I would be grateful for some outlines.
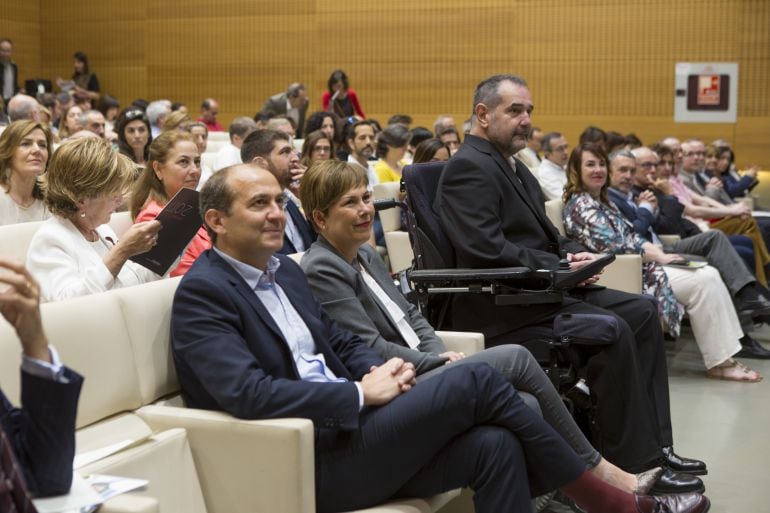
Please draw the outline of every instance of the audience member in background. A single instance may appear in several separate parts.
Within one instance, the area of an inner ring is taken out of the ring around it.
[[[154,101],[148,104],[145,112],[150,122],[151,128],[151,134],[153,138],[157,138],[161,133],[166,120],[171,111],[170,109],[171,101],[163,99]]]
[[[214,98],[207,98],[201,102],[201,116],[196,120],[204,123],[209,131],[225,131],[221,124],[217,122],[217,116],[219,112],[219,104]]]
[[[566,235],[595,252],[642,254],[643,263],[643,286],[645,294],[656,297],[660,319],[670,334],[678,337],[685,306],[687,308],[695,339],[703,356],[707,377],[734,381],[759,382],[762,376],[730,358],[742,349],[739,339],[744,335],[730,295],[717,270],[710,266],[693,269],[684,269],[670,266],[684,260],[680,254],[665,254],[661,248],[647,241],[636,233],[608,197],[607,190],[610,184],[607,155],[599,145],[587,143],[578,145],[571,153],[568,165],[568,182],[564,194],[565,207],[563,212]]]
[[[734,155],[733,150],[728,146],[716,145],[712,145],[707,148],[706,161],[706,171],[713,176],[720,178],[723,184],[724,191],[733,199],[747,196],[750,191],[759,183],[758,177],[758,169],[755,165],[745,171],[742,177],[734,168]]]
[[[293,83],[288,86],[287,91],[276,94],[267,99],[262,107],[262,111],[270,113],[272,117],[276,115],[284,115],[290,118],[295,122],[296,128],[296,137],[301,138],[305,135],[304,128],[306,115],[309,103],[306,87],[300,83]]]
[[[292,187],[297,190],[296,186],[300,183],[305,170],[301,165],[292,145],[290,136],[283,132],[269,129],[258,129],[251,133],[245,140],[241,149],[241,155],[244,163],[253,163],[264,169],[268,170],[277,180],[281,188],[287,196]],[[286,219],[284,230],[283,244],[279,253],[290,254],[305,251],[316,238],[316,234],[292,198],[288,198],[285,203]]]
[[[52,113],[53,117],[53,125],[58,133],[58,132],[64,112],[72,106],[73,102],[71,96],[66,92],[61,92],[56,95],[56,99],[57,103],[56,108]]]
[[[97,110],[89,110],[81,115],[80,125],[85,129],[95,134],[101,138],[105,138],[105,119],[101,112]]]
[[[13,49],[13,42],[9,39],[4,37],[0,39],[0,96],[6,106],[8,102],[19,91],[18,80],[18,68],[16,64],[12,59]]]
[[[660,217],[667,217],[663,224],[675,224],[685,227],[681,214],[683,207],[673,196],[663,194],[653,188],[656,181],[655,174],[659,161],[658,155],[649,148],[639,147],[630,152],[620,151],[610,156],[610,185],[608,197],[632,226],[634,232],[649,242],[661,247],[668,253],[690,254],[702,256],[719,272],[732,298],[745,334],[740,340],[743,349],[735,356],[757,358],[769,358],[770,352],[745,332],[753,330],[754,318],[765,319],[770,311],[770,302],[759,294],[768,294],[765,277],[755,277],[751,272],[755,267],[753,244],[749,238],[742,236],[726,236],[719,230],[699,231],[696,226],[693,233],[681,233],[681,239],[672,244],[662,244],[655,228]],[[671,159],[669,148],[661,147],[666,151]]]
[[[93,102],[99,101],[100,93],[100,86],[99,81],[95,73],[90,70],[89,61],[85,53],[78,51],[73,56],[73,71],[72,80],[74,84],[73,94],[76,98],[87,99]],[[61,87],[66,84],[59,76],[56,83]]]
[[[200,155],[191,135],[185,132],[169,131],[160,135],[150,146],[148,165],[133,186],[130,202],[131,217],[136,224],[155,219],[167,202],[182,188],[197,189],[201,175],[200,166]],[[211,242],[205,228],[202,226],[187,246],[178,265],[170,271],[170,276],[183,275],[202,252],[211,247]]]
[[[502,345],[470,356],[447,350],[443,342],[415,306],[409,303],[395,285],[386,266],[367,242],[370,238],[374,209],[363,170],[347,163],[335,162],[312,167],[305,175],[301,192],[302,204],[319,234],[318,238],[305,253],[301,262],[314,296],[339,326],[357,335],[384,359],[398,357],[414,365],[419,380],[434,376],[448,368],[446,364],[481,362],[488,363],[505,377],[518,391],[531,393],[536,399],[545,419],[572,447],[581,459],[602,479],[629,492],[647,493],[660,472],[659,467],[639,477],[626,473],[602,458],[585,437],[570,415],[550,380],[527,349],[517,345]]]
[[[59,139],[63,140],[75,133],[83,129],[82,125],[80,123],[80,118],[83,114],[83,109],[74,104],[62,113],[61,121],[59,123]]]
[[[115,131],[114,126],[120,111],[120,103],[118,99],[110,95],[106,94],[100,100],[98,104],[98,109],[103,115],[105,119],[105,131],[106,133]]]
[[[172,103],[171,108],[172,112],[181,111],[181,112],[189,114],[189,113],[188,109],[186,105],[180,102],[176,102]]]
[[[268,113],[260,111],[255,114],[254,119],[259,129],[263,129],[267,128],[267,124],[269,120],[273,117]]]
[[[632,150],[644,146],[640,138],[633,133],[629,133],[624,136],[627,143],[628,149]]]
[[[538,169],[541,160],[540,155],[541,147],[541,143],[544,135],[542,131],[539,127],[532,127],[527,141],[527,145],[518,152],[516,153],[515,157],[524,163],[536,178],[538,175]]]
[[[37,100],[41,107],[48,109],[49,115],[47,122],[52,130],[52,135],[56,136],[57,130],[55,127],[55,123],[57,123],[61,113],[60,103],[58,97],[53,93],[48,92],[37,95]]]
[[[256,129],[256,124],[253,119],[244,116],[236,118],[230,125],[228,130],[229,132],[230,142],[218,150],[213,166],[213,173],[219,170],[232,165],[241,163],[241,148],[246,137]]]
[[[414,155],[417,146],[422,142],[428,139],[434,138],[434,134],[428,129],[424,127],[416,127],[410,130],[409,153],[412,155]]]
[[[437,133],[436,135],[441,141],[445,143],[450,150],[450,154],[453,155],[459,148],[461,143],[459,134],[458,130],[454,127],[448,127]]]
[[[328,80],[328,90],[323,93],[322,100],[323,111],[332,112],[343,119],[355,115],[365,120],[366,116],[361,106],[356,93],[350,86],[348,77],[343,70],[335,70],[330,76]]]
[[[615,131],[610,131],[606,133],[606,143],[603,147],[608,155],[616,151],[629,149],[628,146],[628,142],[625,136]]]
[[[4,474],[3,469],[20,468],[23,476],[3,475],[3,491],[0,495],[0,509],[4,512],[36,512],[30,501],[29,495],[40,497],[65,494],[70,490],[73,473],[77,405],[83,378],[62,364],[55,349],[49,345],[42,326],[40,308],[40,287],[30,273],[21,264],[0,260],[0,313],[16,332],[22,349],[21,375],[21,394],[23,405],[20,409],[14,408],[0,388],[0,458],[4,459],[0,466],[0,475]],[[2,451],[6,440],[10,450]]]
[[[389,126],[380,133],[376,140],[376,156],[380,159],[373,165],[380,183],[401,180],[402,169],[405,164],[403,160],[409,144],[410,133],[408,129],[400,124],[395,124]]]
[[[331,139],[336,144],[340,142],[338,135],[337,124],[337,117],[333,113],[317,111],[308,117],[304,132],[306,134],[319,130],[325,133],[327,137]]]
[[[11,98],[7,105],[7,114],[11,121],[24,120],[39,121],[39,114],[40,104],[34,98],[23,93],[19,93]]]
[[[283,115],[279,115],[271,118],[267,123],[267,128],[272,130],[276,130],[282,132],[286,134],[291,137],[292,144],[296,136],[296,130],[295,125],[292,119],[287,117]]]
[[[602,129],[598,127],[594,126],[588,126],[581,134],[579,137],[579,144],[591,143],[595,143],[601,145],[606,152],[607,144],[607,133]]]
[[[556,132],[551,132],[543,136],[541,143],[544,157],[538,168],[538,172],[536,177],[546,200],[552,200],[561,199],[564,191],[564,187],[567,183],[566,166],[569,154],[567,141],[563,134]]]
[[[683,153],[681,148],[681,144],[680,140],[674,137],[670,136],[661,140],[659,144],[668,147],[672,152],[674,159],[673,176],[677,176],[681,169],[682,164],[683,160]]]
[[[387,122],[388,126],[396,124],[399,124],[403,126],[408,129],[413,122],[413,118],[411,116],[404,114],[394,114],[389,118]]]
[[[43,194],[39,180],[40,175],[45,172],[52,152],[51,132],[39,123],[24,120],[11,123],[0,136],[0,225],[14,224],[22,222],[41,221],[51,216],[43,201]]]
[[[114,152],[106,140],[94,138],[83,138],[63,143],[54,154],[44,178],[45,203],[53,215],[35,234],[30,244],[27,257],[27,267],[41,285],[41,296],[44,301],[57,301],[156,280],[159,276],[128,259],[132,256],[146,252],[156,244],[160,223],[151,221],[134,225],[119,240],[108,223],[111,215],[124,199],[124,193],[135,179],[134,164],[124,155]]]
[[[304,140],[302,150],[300,163],[306,168],[310,167],[313,162],[334,159],[335,152],[333,140],[324,132],[320,130],[308,133]]]
[[[413,160],[413,164],[441,161],[447,161],[450,157],[450,152],[448,147],[440,139],[434,138],[430,138],[421,142],[416,146]]]
[[[187,131],[187,127],[192,121],[189,115],[185,112],[177,110],[179,111],[172,111],[166,119],[162,131],[164,132],[174,130]]]
[[[358,164],[367,171],[367,176],[370,187],[379,182],[376,171],[370,158],[374,156],[375,150],[375,133],[371,122],[367,120],[353,122],[347,126],[346,137],[346,143],[349,153],[347,161]]]
[[[187,129],[191,135],[201,156],[207,151],[208,130],[205,124],[199,121],[195,121],[187,125]],[[199,183],[198,190],[200,190],[213,173],[211,165],[201,160],[201,176]]]
[[[149,146],[152,141],[151,128],[149,120],[142,110],[130,107],[121,112],[116,121],[115,125],[118,138],[118,146],[119,152],[125,155],[140,167],[145,167],[149,154]]]
[[[438,116],[436,120],[434,121],[433,132],[437,136],[441,132],[447,128],[452,127],[456,129],[458,128],[453,116],[447,114],[443,114]]]

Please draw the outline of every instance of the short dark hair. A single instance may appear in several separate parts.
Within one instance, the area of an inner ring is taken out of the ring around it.
[[[544,135],[541,141],[541,149],[545,152],[551,152],[555,149],[552,146],[552,142],[556,139],[560,138],[564,135],[559,132],[551,132],[545,135]]]
[[[416,147],[413,160],[414,164],[421,163],[430,162],[441,148],[445,148],[448,154],[451,154],[449,147],[438,138],[429,138],[419,143]]]
[[[228,179],[233,171],[243,164],[237,164],[235,165],[226,167],[213,174],[206,182],[200,191],[199,200],[199,207],[201,216],[205,227],[213,244],[216,243],[217,234],[205,223],[205,214],[207,210],[212,209],[220,211],[229,215],[234,198],[233,190],[229,187]]]
[[[523,87],[528,87],[527,83],[523,78],[509,74],[498,74],[485,79],[476,86],[473,99],[473,112],[475,112],[475,108],[478,104],[482,103],[492,110],[500,104],[501,97],[498,91],[500,84],[504,82],[510,82]]]
[[[287,89],[287,96],[290,98],[296,98],[302,91],[306,90],[305,86],[301,83],[292,83]]]
[[[267,158],[273,150],[276,142],[280,140],[286,141],[290,141],[290,137],[283,132],[270,129],[257,129],[249,134],[244,140],[241,149],[241,158],[244,163],[248,163],[258,156]]]
[[[605,131],[598,127],[594,126],[588,126],[581,134],[579,138],[579,144],[590,143],[597,143],[603,146],[607,144],[607,135]]]
[[[409,132],[411,133],[410,144],[415,147],[425,140],[430,139],[434,137],[432,132],[427,128],[419,126],[414,128]]]
[[[409,125],[413,122],[413,118],[411,116],[404,114],[394,114],[389,118],[387,123],[388,125],[399,124],[404,124]]]
[[[256,122],[252,118],[246,117],[236,117],[230,124],[228,128],[229,136],[231,140],[236,135],[242,138],[256,128]]]
[[[345,140],[351,140],[355,138],[356,129],[360,126],[370,126],[374,131],[374,126],[371,120],[358,120],[357,122],[351,123],[346,126]]]
[[[378,134],[376,145],[376,156],[379,158],[383,158],[387,155],[388,148],[400,148],[408,145],[410,138],[410,133],[407,128],[400,124],[395,124],[389,126]]]

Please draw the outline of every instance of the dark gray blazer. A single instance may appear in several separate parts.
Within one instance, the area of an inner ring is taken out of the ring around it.
[[[287,93],[283,92],[272,96],[266,100],[262,108],[262,112],[270,112],[274,115],[287,115]],[[299,119],[296,119],[297,125],[295,132],[297,137],[300,138],[304,137],[304,128],[309,102],[306,102],[305,105],[298,109]]]
[[[437,355],[447,350],[444,344],[415,306],[408,302],[396,287],[383,262],[372,248],[365,243],[358,251],[358,261],[390,297],[406,314],[407,320],[420,339],[419,352],[409,348],[384,307],[365,283],[361,274],[353,264],[346,261],[326,240],[319,236],[302,257],[301,266],[306,274],[314,295],[331,317],[343,328],[355,333],[384,358],[399,357],[414,364],[418,375],[443,364],[448,360]]]

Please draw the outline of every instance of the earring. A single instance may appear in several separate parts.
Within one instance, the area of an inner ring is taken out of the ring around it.
[[[80,217],[84,218],[86,217],[86,213],[84,212],[83,211],[80,215]]]

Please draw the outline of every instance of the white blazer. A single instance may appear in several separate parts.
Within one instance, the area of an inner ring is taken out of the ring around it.
[[[106,267],[101,256],[92,245],[69,220],[54,216],[44,222],[31,241],[27,255],[27,267],[41,286],[41,301],[57,301],[139,284],[160,279],[159,275],[131,261],[125,262],[116,279]],[[106,224],[97,228],[101,243],[108,251],[118,240],[113,230]]]

